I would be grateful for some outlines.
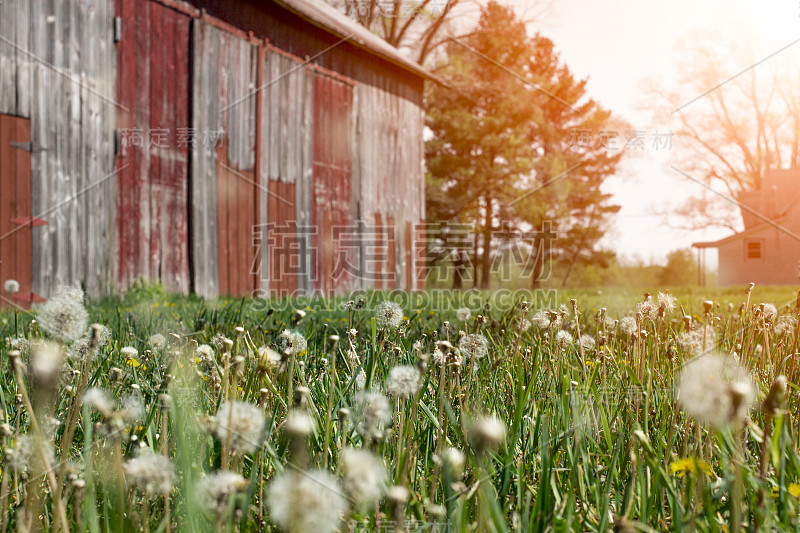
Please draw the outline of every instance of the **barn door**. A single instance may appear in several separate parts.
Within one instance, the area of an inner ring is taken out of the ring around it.
[[[33,301],[43,301],[32,290],[32,232],[34,227],[46,222],[33,216],[31,200],[31,153],[35,148],[31,143],[30,120],[8,115],[0,114],[0,286],[10,279],[16,280],[19,284],[19,291],[12,296],[3,289],[1,293],[0,308],[18,305],[26,307]]]
[[[123,29],[118,49],[117,121],[121,136],[121,149],[117,161],[118,192],[117,207],[118,276],[123,289],[139,278],[160,282],[171,291],[185,292],[189,291],[188,228],[188,157],[189,147],[202,141],[203,132],[195,132],[189,121],[189,105],[191,90],[189,82],[190,16],[155,1],[118,0],[118,11]]]
[[[353,92],[351,84],[318,71],[314,71],[313,181],[312,224],[315,229],[315,270],[316,290],[329,294],[340,294],[349,287],[359,261],[357,255],[358,245],[352,198],[352,164]]]

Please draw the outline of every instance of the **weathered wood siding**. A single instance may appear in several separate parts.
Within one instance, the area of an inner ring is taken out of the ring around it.
[[[261,220],[267,223],[261,227],[261,288],[275,295],[286,296],[298,291],[313,291],[313,261],[311,219],[313,156],[312,149],[313,104],[314,100],[313,78],[300,60],[268,46],[264,60],[262,124],[259,144],[261,153],[260,166],[267,188],[260,194]]]
[[[354,181],[357,185],[357,203],[359,216],[362,220],[375,221],[375,232],[383,235],[375,246],[386,250],[376,285],[382,288],[418,289],[420,276],[420,252],[409,248],[422,246],[418,226],[424,219],[424,189],[423,170],[424,152],[422,135],[424,116],[422,109],[414,103],[379,87],[359,82],[356,89],[357,95],[354,170]],[[417,272],[412,276],[406,273]],[[372,244],[367,242],[365,248]]]
[[[122,133],[123,148],[117,159],[119,189],[117,197],[118,278],[121,289],[138,279],[160,282],[171,291],[188,292],[190,286],[188,248],[188,144],[179,137],[189,125],[189,75],[190,17],[156,2],[127,0],[119,0],[119,14],[122,20],[123,35],[118,47],[119,61],[117,98],[122,107],[117,114],[117,124]]]
[[[114,286],[113,242],[115,181],[113,174],[113,132],[115,101],[115,61],[112,27],[115,6],[111,0],[53,1],[5,0],[0,3],[0,113],[30,118],[31,140],[35,148],[31,156],[31,190],[32,214],[46,220],[48,224],[31,228],[33,292],[46,296],[60,283],[83,284],[90,295],[108,293]]]
[[[195,146],[192,162],[192,245],[195,292],[205,296],[220,294],[245,295],[256,289],[253,267],[257,266],[253,235],[257,220],[257,202],[262,188],[255,173],[257,104],[258,45],[206,23],[201,19],[195,19],[193,26],[193,75],[193,124],[201,136]],[[217,132],[211,136],[205,132]]]

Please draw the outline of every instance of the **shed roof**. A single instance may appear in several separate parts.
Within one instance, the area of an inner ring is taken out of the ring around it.
[[[295,14],[312,24],[385,60],[421,77],[439,82],[431,73],[418,64],[408,59],[395,48],[369,30],[348,17],[329,4],[314,0],[273,0],[274,3]]]

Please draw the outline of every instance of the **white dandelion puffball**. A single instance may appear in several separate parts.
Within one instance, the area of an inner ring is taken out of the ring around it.
[[[135,359],[138,355],[138,351],[135,347],[127,346],[120,349],[120,354],[127,359]]]
[[[493,416],[482,416],[475,419],[472,425],[472,433],[473,437],[478,443],[480,447],[487,448],[495,448],[499,446],[504,442],[506,435],[506,425],[499,417]]]
[[[763,308],[762,311],[762,315],[765,320],[769,321],[773,319],[777,316],[777,309],[775,305],[771,303],[762,304]]]
[[[470,334],[464,336],[459,340],[458,345],[459,350],[464,357],[477,359],[485,357],[488,353],[488,342],[484,336],[479,334]]]
[[[547,311],[539,311],[533,315],[531,320],[532,324],[537,330],[542,331],[547,330],[550,326],[551,322]]]
[[[243,453],[250,453],[261,447],[261,436],[265,421],[263,411],[256,406],[246,402],[234,401],[232,402],[222,402],[215,416],[215,435],[221,443],[230,445],[231,449]]]
[[[62,285],[57,288],[55,293],[55,297],[63,298],[67,298],[82,304],[85,302],[85,293],[81,288],[67,285]]]
[[[395,329],[400,326],[403,320],[403,310],[398,304],[390,301],[383,301],[376,307],[375,318],[377,326],[382,329]]]
[[[442,459],[443,463],[448,465],[454,478],[458,478],[463,474],[466,461],[465,454],[456,448],[449,447],[442,450]]]
[[[680,374],[678,386],[678,400],[687,412],[702,422],[709,424],[713,427],[718,428],[740,421],[746,417],[750,407],[755,400],[755,392],[752,381],[747,370],[731,357],[715,353],[698,357],[685,364]]]
[[[573,344],[573,336],[568,332],[564,330],[560,330],[556,333],[555,340],[557,344],[560,348],[565,348]]]
[[[693,355],[700,355],[716,348],[716,334],[714,328],[708,324],[704,328],[698,328],[681,333],[677,338],[677,343],[684,352]]]
[[[379,436],[383,426],[391,421],[392,413],[388,399],[383,394],[376,392],[360,391],[354,395],[352,409],[357,431],[367,440],[375,436]]]
[[[9,279],[4,282],[4,290],[12,295],[20,291],[20,286],[17,280],[13,279]]]
[[[227,471],[220,471],[200,479],[195,486],[195,491],[198,501],[205,507],[211,510],[219,516],[227,512],[230,498],[243,491],[247,488],[247,481],[238,473]]]
[[[334,477],[323,471],[292,471],[283,472],[269,485],[267,499],[270,519],[285,531],[298,531],[320,533],[333,533],[338,527],[341,515],[345,511],[347,503]]]
[[[659,309],[664,308],[665,312],[668,312],[676,308],[677,304],[677,298],[669,294],[670,293],[659,292],[656,299]]]
[[[355,502],[357,507],[363,507],[378,501],[386,490],[387,473],[381,458],[368,450],[352,448],[346,448],[342,453],[340,459],[340,465],[343,478],[343,487],[345,491]]]
[[[52,297],[39,308],[38,322],[42,330],[50,337],[63,342],[72,342],[81,337],[87,328],[88,320],[88,314],[81,301],[78,300],[67,294],[61,294],[57,291],[56,296]]]
[[[114,405],[104,390],[95,387],[91,387],[86,390],[83,397],[83,403],[93,407],[105,416],[110,416],[114,409]]]
[[[595,339],[591,336],[586,334],[582,334],[580,338],[580,344],[584,350],[594,350],[596,343]]]
[[[161,334],[153,334],[149,339],[150,345],[154,348],[158,350],[164,348],[166,345],[167,341],[165,336]]]
[[[468,308],[464,307],[459,309],[456,312],[457,319],[462,322],[465,322],[470,319],[471,315],[471,310]]]
[[[386,381],[386,387],[389,394],[396,397],[405,398],[411,396],[417,392],[421,385],[422,377],[419,369],[413,366],[404,365],[393,367],[390,371]]]
[[[288,350],[289,355],[299,355],[307,349],[307,340],[301,333],[294,331],[284,330],[279,337],[279,346],[282,352],[287,352]]]
[[[636,334],[637,328],[637,324],[635,318],[627,316],[620,320],[618,325],[620,329],[626,336],[630,337]]]
[[[166,456],[148,451],[140,452],[140,455],[130,460],[124,465],[125,479],[129,486],[135,487],[149,495],[164,494],[170,493],[175,476],[173,466]]]

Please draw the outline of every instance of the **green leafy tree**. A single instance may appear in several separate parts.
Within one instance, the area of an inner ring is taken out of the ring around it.
[[[447,45],[447,59],[436,72],[448,86],[431,85],[427,95],[427,124],[433,136],[426,142],[427,168],[428,221],[473,222],[480,237],[474,240],[472,257],[476,284],[488,288],[493,251],[492,235],[502,228],[524,233],[540,229],[545,221],[554,221],[559,232],[557,241],[534,236],[527,246],[533,265],[531,272],[534,288],[541,278],[546,261],[552,259],[570,264],[606,262],[612,253],[597,249],[597,242],[603,236],[608,217],[620,208],[608,203],[609,195],[600,191],[603,180],[614,172],[623,152],[612,153],[599,143],[575,143],[579,131],[601,132],[614,126],[608,111],[586,96],[585,80],[577,80],[560,60],[551,41],[538,34],[529,37],[524,24],[510,9],[492,1],[484,9],[475,30],[466,37]],[[565,285],[573,269],[568,267],[561,283]]]
[[[683,286],[695,284],[697,280],[697,267],[694,255],[691,249],[679,249],[668,253],[666,266],[662,270],[659,277],[659,284],[663,286]]]

